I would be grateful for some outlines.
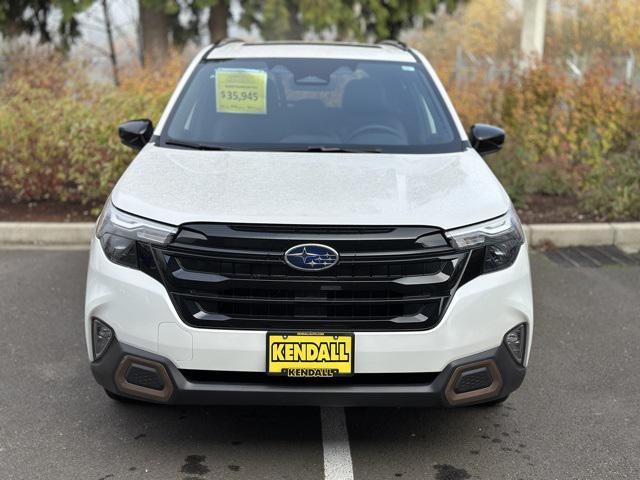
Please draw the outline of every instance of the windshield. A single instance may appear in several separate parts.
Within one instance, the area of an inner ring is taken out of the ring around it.
[[[274,151],[334,151],[424,153],[442,153],[462,150],[462,143],[447,108],[423,66],[417,63],[322,59],[242,59],[207,61],[197,67],[170,115],[162,139],[165,145],[206,149],[266,150]]]

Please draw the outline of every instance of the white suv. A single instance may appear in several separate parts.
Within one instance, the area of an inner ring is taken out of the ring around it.
[[[99,220],[91,251],[86,294],[86,337],[93,375],[111,398],[179,404],[435,405],[453,406],[501,402],[522,383],[529,355],[533,323],[532,295],[527,245],[512,204],[481,156],[500,149],[505,132],[487,125],[475,125],[467,136],[442,86],[425,57],[395,41],[376,44],[252,43],[230,40],[202,50],[189,66],[155,129],[149,120],[135,120],[119,126],[122,143],[141,151],[116,185]]]

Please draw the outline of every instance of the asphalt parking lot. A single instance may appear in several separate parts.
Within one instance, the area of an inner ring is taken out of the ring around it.
[[[450,410],[373,408],[339,409],[252,407],[196,407],[182,408],[119,404],[110,400],[94,382],[89,370],[83,336],[82,317],[87,251],[0,250],[0,478],[5,479],[280,479],[410,479],[460,480],[465,479],[640,479],[640,267],[631,265],[589,268],[558,265],[542,254],[532,255],[537,323],[530,368],[523,387],[500,407]]]

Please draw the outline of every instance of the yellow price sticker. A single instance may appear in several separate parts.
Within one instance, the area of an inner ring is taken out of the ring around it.
[[[266,100],[267,72],[262,70],[242,69],[217,69],[216,74],[215,86],[216,90],[216,112],[229,113],[260,114],[267,114]]]

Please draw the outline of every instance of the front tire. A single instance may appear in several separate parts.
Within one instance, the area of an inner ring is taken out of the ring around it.
[[[113,400],[121,403],[132,404],[141,403],[140,401],[126,397],[120,395],[110,391],[105,388],[104,390],[106,394],[109,398]]]
[[[509,395],[506,395],[506,396],[496,399],[483,403],[479,404],[479,406],[484,407],[493,407],[498,406],[504,403],[509,397]]]

